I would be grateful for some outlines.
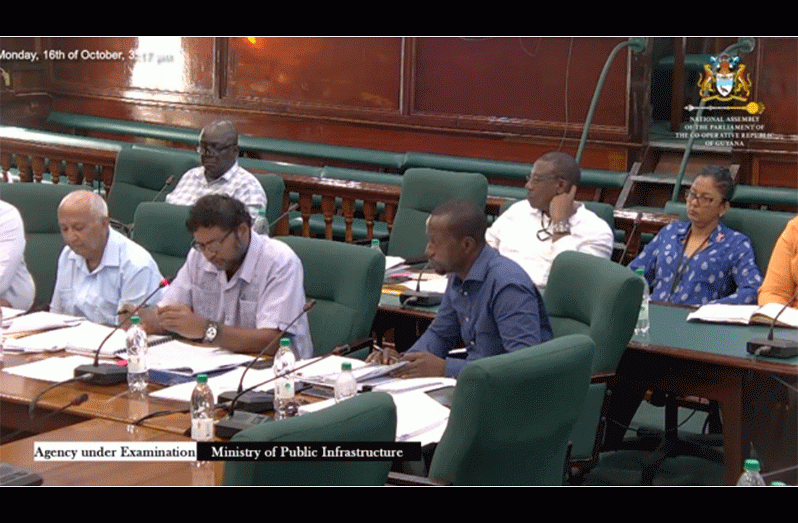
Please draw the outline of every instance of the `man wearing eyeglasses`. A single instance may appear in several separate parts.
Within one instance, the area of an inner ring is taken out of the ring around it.
[[[579,167],[571,156],[561,152],[549,152],[540,157],[533,165],[525,186],[528,195],[526,200],[515,203],[500,216],[496,220],[486,233],[487,242],[505,256],[515,261],[524,268],[542,294],[545,288],[552,263],[558,254],[565,251],[579,251],[610,259],[613,247],[613,234],[606,222],[582,204],[574,201],[577,188],[581,175]]]
[[[238,134],[233,124],[228,121],[214,121],[203,128],[200,134],[197,151],[201,156],[201,166],[187,171],[180,179],[174,190],[166,196],[166,201],[171,204],[188,206],[192,205],[202,196],[209,194],[224,194],[235,198],[244,203],[253,219],[257,218],[259,210],[266,208],[267,201],[263,187],[253,175],[238,165]]]
[[[310,358],[313,352],[307,315],[301,313],[306,303],[302,263],[285,243],[251,232],[252,220],[243,203],[226,195],[208,195],[199,199],[191,209],[186,224],[194,237],[193,249],[157,307],[142,311],[142,320],[148,333],[174,332],[186,338],[237,352],[258,353],[287,328],[295,353],[301,358]],[[274,344],[271,356],[278,347]]]
[[[107,204],[99,194],[79,189],[65,196],[58,207],[58,222],[65,245],[58,260],[56,281],[50,306],[52,312],[85,317],[93,322],[109,325],[117,325],[117,311],[128,303],[141,304],[148,295],[159,287],[162,277],[152,256],[142,247],[118,232],[110,228]],[[161,294],[160,290],[151,300],[156,303]]]

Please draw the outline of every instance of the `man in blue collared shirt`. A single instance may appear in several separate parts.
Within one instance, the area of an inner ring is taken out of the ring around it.
[[[62,236],[66,244],[58,260],[57,277],[50,308],[54,312],[85,317],[94,322],[109,325],[117,325],[117,311],[126,303],[140,304],[149,294],[159,287],[162,277],[154,260],[145,249],[109,227],[108,209],[102,197],[95,193],[80,190],[70,193],[61,202],[58,209],[58,220]],[[154,304],[160,297],[160,291],[151,298]]]
[[[396,373],[401,377],[446,376],[456,377],[468,361],[529,347],[551,339],[552,332],[541,296],[527,274],[516,262],[504,257],[485,243],[486,218],[483,211],[469,200],[456,200],[438,206],[428,218],[426,252],[431,267],[439,274],[448,274],[449,280],[444,297],[436,317],[422,336],[401,358],[408,363]],[[465,346],[467,354],[465,360],[447,357],[449,350]],[[384,353],[382,358],[373,354],[369,360],[386,362],[397,354]]]

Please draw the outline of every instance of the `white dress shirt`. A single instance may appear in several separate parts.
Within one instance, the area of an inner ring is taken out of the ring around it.
[[[580,203],[576,211],[569,220],[570,233],[556,241],[552,241],[552,228],[549,217],[537,209],[533,209],[527,199],[514,204],[501,215],[486,232],[487,243],[497,249],[503,255],[515,261],[524,268],[541,293],[544,291],[553,261],[559,253],[566,251],[577,251],[591,254],[609,259],[612,253],[614,237],[609,225],[602,219]],[[547,231],[540,240],[537,233],[545,226]]]
[[[223,325],[252,329],[285,329],[302,311],[306,303],[303,267],[297,255],[285,243],[256,234],[251,234],[251,241],[241,266],[228,282],[225,270],[219,270],[195,249],[191,250],[185,263],[165,293],[159,305],[184,305],[190,307],[195,314]],[[295,352],[300,359],[312,358],[313,350],[307,314],[303,314],[289,330]]]
[[[25,264],[24,254],[26,243],[22,219],[18,210],[12,205],[4,201],[0,201],[0,298],[7,300],[13,308],[27,310],[32,306],[35,296],[35,284]]]
[[[84,258],[65,246],[59,258],[56,283],[51,303],[51,312],[84,317],[93,322],[108,325],[117,325],[117,312],[123,304],[130,303],[138,306],[152,292],[160,285],[162,278],[157,265],[150,254],[142,247],[114,230],[109,230],[109,235],[100,264],[90,273]],[[163,292],[162,288],[150,299],[149,304],[157,303]]]

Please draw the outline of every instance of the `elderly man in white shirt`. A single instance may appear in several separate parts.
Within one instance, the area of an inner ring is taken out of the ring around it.
[[[201,156],[201,166],[187,171],[180,179],[174,190],[166,196],[167,203],[178,205],[191,206],[201,197],[210,194],[223,194],[234,198],[244,203],[253,220],[257,218],[260,210],[265,210],[267,203],[265,192],[261,184],[251,173],[240,167],[237,161],[238,155],[238,134],[233,124],[228,121],[214,121],[203,128],[200,134],[197,151]]]
[[[0,200],[0,305],[13,308],[27,310],[32,306],[35,296],[35,285],[25,263],[24,254],[26,243],[22,218],[18,210],[13,205]]]
[[[545,289],[552,262],[559,253],[570,250],[588,253],[610,259],[613,247],[613,233],[606,222],[574,199],[581,174],[578,166],[572,156],[558,152],[551,152],[543,155],[534,163],[525,187],[528,193],[527,199],[514,204],[502,214],[486,232],[486,241],[503,255],[517,262],[529,275],[542,294]]]
[[[52,312],[85,317],[91,321],[107,325],[117,325],[117,313],[126,303],[141,304],[145,298],[161,286],[162,277],[153,258],[144,248],[110,228],[107,205],[100,195],[87,191],[75,191],[65,196],[58,208],[58,221],[62,236],[66,245],[59,256],[56,283],[50,307]],[[159,299],[163,291],[159,291],[151,298],[153,302]]]

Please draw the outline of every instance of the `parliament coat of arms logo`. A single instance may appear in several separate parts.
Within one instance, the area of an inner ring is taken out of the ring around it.
[[[751,80],[745,64],[740,63],[740,57],[731,57],[725,54],[717,57],[710,57],[710,63],[704,64],[704,72],[698,84],[702,101],[718,100],[722,102],[734,100],[739,101],[747,101],[751,90]]]

